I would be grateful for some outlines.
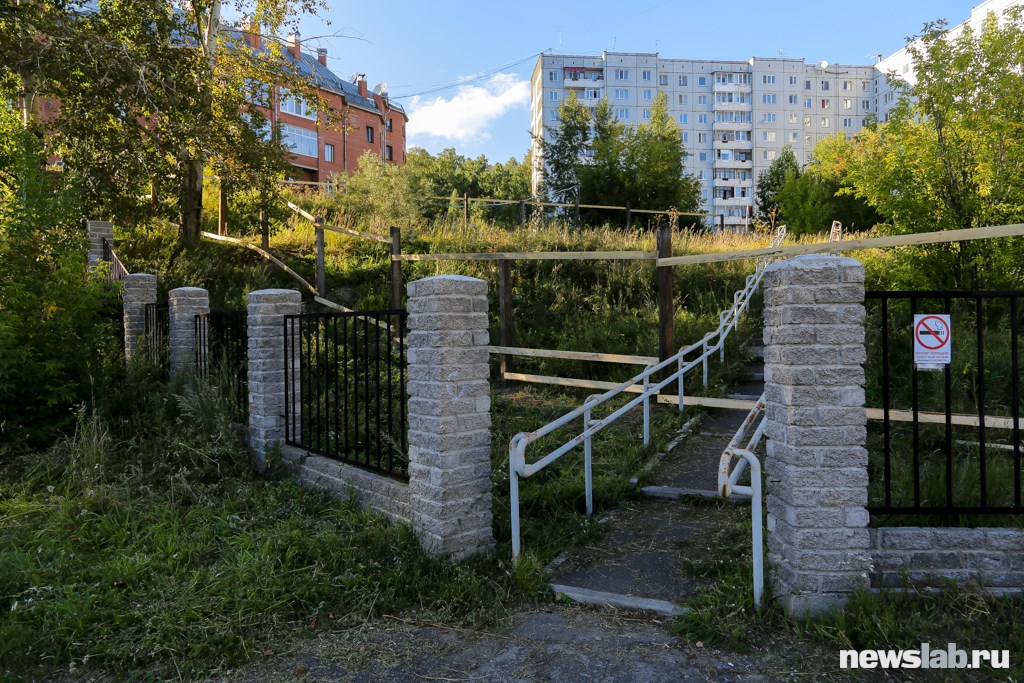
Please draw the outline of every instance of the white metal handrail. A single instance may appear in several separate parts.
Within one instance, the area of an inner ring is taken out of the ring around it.
[[[744,288],[734,295],[732,308],[720,313],[718,328],[694,344],[681,348],[678,353],[656,364],[651,364],[642,372],[602,394],[595,394],[588,397],[583,405],[532,432],[521,432],[512,437],[509,444],[510,496],[513,558],[519,558],[521,550],[519,496],[519,479],[532,476],[580,444],[584,444],[584,467],[586,510],[588,516],[593,513],[592,468],[592,439],[595,434],[639,405],[643,405],[644,417],[644,445],[649,444],[650,418],[650,400],[665,387],[677,381],[680,413],[684,410],[684,376],[700,364],[703,368],[704,386],[708,385],[708,357],[717,350],[724,361],[724,343],[729,334],[737,325],[740,317],[748,308],[752,296],[759,286],[765,269],[774,257],[765,257],[757,261],[754,273],[746,278]],[[582,432],[535,462],[527,464],[525,453],[527,446],[575,420],[582,418]],[[601,420],[593,420],[591,416],[594,410],[617,396],[637,386],[642,385],[642,392]],[[786,226],[782,225],[771,239],[771,247],[780,247],[786,233]],[[657,382],[651,379],[675,364],[676,370]],[[687,361],[686,356],[699,348],[700,354]]]
[[[761,607],[763,594],[764,576],[761,467],[758,459],[754,453],[764,434],[766,398],[763,392],[720,457],[717,487],[722,497],[727,499],[734,493],[751,496],[753,584],[754,602],[757,608]],[[739,485],[738,480],[749,464],[751,482],[749,486]],[[750,430],[754,429],[745,446],[740,446]],[[735,458],[740,458],[734,469],[732,463]]]

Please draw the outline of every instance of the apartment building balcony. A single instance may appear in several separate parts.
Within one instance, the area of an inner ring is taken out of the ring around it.
[[[717,137],[713,138],[713,148],[717,150],[736,150],[752,152],[752,141],[748,140],[723,140]]]
[[[714,104],[713,111],[752,111],[752,104],[749,102],[716,102]]]
[[[721,122],[715,121],[713,124],[713,130],[717,132],[724,131],[753,131],[753,123],[741,122]]]
[[[753,166],[752,160],[743,161],[734,159],[727,160],[719,159],[714,159],[713,169],[735,169],[752,170]]]
[[[715,93],[722,92],[747,93],[751,92],[752,88],[751,84],[723,83],[713,83],[713,90]]]
[[[748,224],[748,219],[744,217],[732,216],[724,216],[724,225],[728,228],[733,228],[746,227]]]
[[[604,79],[603,75],[593,76],[586,76],[572,77],[567,73],[563,80],[564,87],[569,88],[604,87]]]
[[[732,197],[730,198],[715,198],[714,200],[716,207],[731,207],[752,206],[752,197]]]
[[[742,180],[738,178],[713,178],[713,187],[753,188],[753,179]]]

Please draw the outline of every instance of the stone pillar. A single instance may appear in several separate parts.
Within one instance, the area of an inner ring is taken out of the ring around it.
[[[194,372],[196,355],[196,315],[209,313],[209,299],[207,290],[194,287],[183,287],[172,290],[168,293],[169,301],[169,340],[170,374],[172,378]]]
[[[103,221],[87,221],[87,231],[89,242],[89,246],[87,258],[87,266],[90,268],[96,267],[100,262],[104,261],[103,240],[107,239],[113,248],[113,227],[112,223]]]
[[[867,466],[864,376],[864,272],[862,264],[851,258],[809,255],[773,263],[764,274],[764,323],[766,401],[768,541],[770,577],[774,594],[790,614],[817,614],[844,604],[852,590],[867,587],[870,565],[867,502]]]
[[[408,283],[408,393],[410,506],[413,526],[424,548],[433,555],[462,558],[493,548],[492,522],[490,405],[487,298],[487,283],[479,279],[445,274]]]
[[[249,418],[249,443],[257,470],[264,471],[267,456],[283,444],[285,437],[285,400],[291,400],[291,429],[293,440],[297,441],[300,412],[299,358],[294,343],[290,344],[288,378],[292,392],[287,391],[285,379],[284,316],[301,314],[301,296],[298,291],[287,289],[270,289],[250,292],[247,296]]]
[[[125,358],[128,362],[145,341],[145,308],[147,304],[155,304],[157,300],[157,275],[141,274],[128,274],[124,280],[123,308],[125,343]]]

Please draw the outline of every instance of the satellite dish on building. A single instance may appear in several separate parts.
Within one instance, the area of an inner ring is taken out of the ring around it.
[[[384,95],[387,93],[388,85],[386,82],[381,82],[373,87],[373,92],[380,95]]]
[[[828,61],[824,60],[821,60],[818,64],[819,67],[823,70],[827,69],[829,65]]]

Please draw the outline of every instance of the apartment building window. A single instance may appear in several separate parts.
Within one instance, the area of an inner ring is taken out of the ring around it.
[[[592,88],[590,89],[584,89],[584,99],[601,99],[601,88]]]
[[[316,158],[318,157],[318,137],[316,131],[311,131],[287,124],[281,124],[282,144],[286,147],[292,150],[295,154],[299,154]]]
[[[699,114],[698,117],[698,123],[701,124],[707,124],[708,122],[708,118],[707,114]]]
[[[701,196],[702,200],[706,201],[708,198],[708,194],[707,190],[702,189],[701,192]]]
[[[688,76],[684,75],[680,75],[678,79],[678,82],[680,86],[688,86]]]
[[[733,103],[733,93],[716,93],[716,102],[721,103]]]
[[[706,95],[699,95],[697,99],[697,104],[700,105],[705,105],[708,103],[708,99]]]
[[[804,136],[804,143],[805,147],[811,147],[812,145],[812,137],[809,133]]]
[[[776,113],[766,113],[762,115],[762,122],[767,123],[772,123],[776,122]]]
[[[807,109],[811,109],[812,107],[812,101],[810,98],[806,98],[804,102],[804,108]]]
[[[687,105],[688,103],[688,95],[682,94],[681,93],[678,97],[678,101],[680,105]]]
[[[707,80],[705,76],[702,76],[698,77],[698,85],[702,86],[706,86],[707,84]]]
[[[617,69],[615,72],[615,76],[616,80],[624,81],[629,79],[629,70],[623,69]]]
[[[821,109],[829,109],[830,107],[830,101],[827,99],[822,99],[821,102]]]
[[[847,128],[848,128],[852,127],[852,119],[850,118],[844,118],[843,121],[843,126]]]
[[[870,100],[866,99],[862,99],[862,109],[865,110],[869,110],[870,108]]]
[[[807,127],[811,127],[813,122],[811,116],[805,116],[804,119],[804,126]]]
[[[891,103],[893,100],[893,92],[891,91],[884,94],[884,101],[887,103]]]
[[[736,116],[736,121],[739,122],[752,123],[752,112],[738,112]]]
[[[668,84],[668,76],[663,74],[659,76],[659,85],[662,86],[667,86]]]
[[[648,101],[652,99],[652,90],[650,89],[644,89],[643,92],[643,99]]]
[[[643,70],[642,73],[642,80],[647,81],[653,80],[652,79],[652,71],[650,70]]]
[[[258,127],[254,122],[253,124],[252,115],[248,112],[242,112],[242,120],[251,128],[253,132],[260,136],[260,140],[266,141],[270,140],[270,122],[266,118],[260,117],[262,121]]]
[[[334,162],[335,158],[334,153],[335,149],[333,144],[327,143],[324,147],[324,160],[329,163]]]
[[[762,75],[762,83],[767,85],[768,84],[776,84],[776,75]]]
[[[373,126],[366,126],[366,143],[374,143],[375,132]]]
[[[316,111],[305,102],[292,96],[287,89],[281,88],[280,110],[281,112],[313,120],[317,119]]]
[[[797,85],[798,81],[797,77],[792,75],[790,76],[789,77],[789,84],[792,85]]]
[[[767,161],[771,161],[775,159],[777,152],[776,150],[765,150],[763,153],[763,159]]]
[[[688,132],[683,132],[682,135],[682,139],[684,143],[687,142],[688,142]]]
[[[697,142],[700,143],[706,143],[708,138],[707,137],[707,133],[698,133],[697,136]]]
[[[269,85],[253,78],[244,78],[244,89],[246,93],[246,97],[248,101],[259,106],[270,107],[270,99],[271,89]],[[17,104],[12,102],[12,105]]]
[[[558,101],[559,99],[559,92],[555,91],[551,91],[549,94],[549,99],[552,101]]]
[[[393,132],[393,119],[389,119],[385,121],[385,123],[384,128],[386,132]]]
[[[848,91],[852,90],[852,81],[846,80],[844,81],[843,82],[843,88],[842,88],[844,91]]]
[[[556,71],[549,71],[548,74],[548,80],[551,81],[557,81],[558,79],[558,72]]]
[[[736,82],[740,84],[746,85],[750,84],[751,80],[750,74],[743,73],[736,75]]]
[[[614,90],[615,99],[624,100],[628,98],[628,90],[623,88],[618,88]]]
[[[867,91],[869,85],[867,81],[863,81],[861,84],[861,91]]]
[[[805,80],[805,90],[810,90],[811,88],[811,81],[809,80]]]
[[[557,110],[551,110],[550,113],[550,118],[553,120],[558,120],[558,114]]]
[[[729,84],[733,83],[733,73],[727,73],[725,74],[721,73],[716,73],[715,79],[717,84]]]
[[[736,93],[735,96],[735,100],[737,103],[741,103],[745,104],[750,102],[750,95],[742,93]]]
[[[699,179],[703,181],[708,179],[708,174],[706,170],[701,170],[699,173]]]
[[[707,161],[707,153],[705,152],[700,152],[699,155],[699,160],[702,161]]]
[[[829,90],[829,86],[830,84],[828,80],[822,80],[821,83],[821,90],[823,91],[827,91]]]
[[[762,94],[762,104],[776,104],[776,94]]]
[[[822,117],[821,120],[821,127],[826,128],[830,127],[830,117]]]
[[[629,120],[629,110],[625,108],[620,108],[616,110],[616,117],[621,120]]]
[[[792,94],[788,96],[788,100],[789,104],[793,105],[797,105],[798,103],[798,96],[794,94]]]
[[[651,113],[649,109],[644,109],[643,112],[643,118],[648,121],[651,117]]]
[[[678,119],[680,123],[684,124],[688,123],[688,114],[683,113],[679,115]]]
[[[852,107],[852,100],[850,99],[844,99],[843,102],[843,108],[847,110],[851,109]]]
[[[790,113],[789,115],[789,119],[788,119],[790,124],[797,124],[798,122],[798,115],[795,113]]]
[[[776,142],[776,131],[763,131],[763,141],[768,142]]]
[[[795,143],[798,139],[798,133],[796,132],[791,132],[790,135],[790,141]]]

